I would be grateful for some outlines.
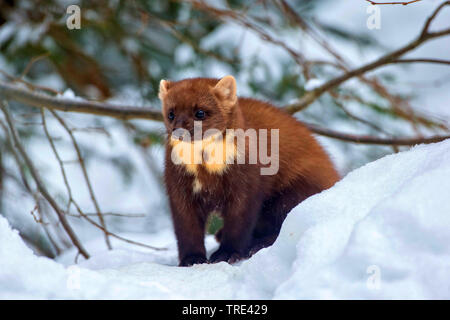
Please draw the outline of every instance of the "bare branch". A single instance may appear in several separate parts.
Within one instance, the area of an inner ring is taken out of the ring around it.
[[[21,79],[25,77],[25,76],[29,71],[34,64],[35,63],[40,60],[48,57],[51,54],[48,52],[43,54],[42,54],[36,57],[32,58],[25,68],[21,74],[19,78]]]
[[[103,212],[102,215],[105,216],[110,216],[124,218],[144,218],[147,216],[144,214],[133,214],[123,213],[107,212]],[[97,213],[85,213],[86,216],[97,216]],[[68,215],[76,217],[80,217],[82,216],[68,213]]]
[[[87,251],[86,251],[70,225],[60,207],[47,190],[44,184],[33,163],[26,152],[25,149],[21,143],[18,133],[10,114],[7,108],[4,104],[0,102],[0,106],[5,116],[6,121],[9,127],[10,133],[12,139],[12,143],[19,152],[23,159],[29,169],[38,189],[44,198],[45,198],[55,211],[62,225],[73,244],[83,256],[87,259],[90,257]]]
[[[432,21],[443,7],[450,4],[450,1],[446,1],[438,7],[427,21],[420,36],[405,46],[393,52],[387,54],[375,61],[353,70],[347,72],[342,75],[330,80],[319,87],[307,92],[299,101],[283,108],[290,114],[303,110],[319,98],[324,93],[340,85],[350,79],[364,74],[382,66],[394,63],[403,55],[415,49],[429,40],[450,34],[450,28],[438,32],[428,33],[428,28]]]
[[[382,145],[399,146],[413,146],[418,144],[427,143],[434,143],[442,141],[450,138],[450,135],[442,136],[434,136],[426,138],[380,138],[371,136],[363,135],[356,135],[343,133],[319,127],[313,124],[305,123],[303,122],[304,125],[314,132],[321,135],[340,140],[350,142],[362,144]]]
[[[97,211],[95,214],[89,213],[84,213],[74,198],[70,186],[65,169],[64,164],[48,131],[45,116],[44,110],[41,109],[42,120],[45,133],[59,164],[60,168],[67,191],[69,199],[66,211],[67,215],[79,218],[83,218],[103,232],[109,248],[112,248],[108,237],[112,236],[122,241],[155,250],[164,250],[164,248],[159,248],[131,240],[117,235],[107,230],[103,216],[109,215],[108,216],[139,218],[145,217],[145,215],[112,213],[102,213],[99,208],[85,167],[84,162],[81,156],[81,152],[75,139],[70,129],[61,117],[59,117],[52,109],[51,111],[57,119],[63,126],[72,138],[72,142],[79,158],[76,162],[80,164],[92,199]],[[73,204],[79,214],[78,215],[70,214],[70,204]],[[100,225],[88,217],[97,216],[100,221]]]
[[[350,64],[336,51],[328,41],[298,14],[285,0],[281,0],[280,6],[282,11],[297,25],[305,32],[325,50],[335,58],[337,62],[319,61],[308,61],[307,64],[323,64],[330,65],[341,70],[345,73],[351,70]],[[375,77],[369,78],[364,74],[362,74],[357,76],[361,81],[371,87],[375,92],[389,101],[391,105],[391,107],[398,116],[407,119],[413,126],[417,133],[418,129],[415,123],[416,121],[422,123],[420,117],[417,117],[406,100],[390,93],[388,89],[379,81]],[[327,91],[333,96],[332,90]]]
[[[438,14],[445,6],[450,5],[450,1],[445,1],[438,6],[432,14],[427,20],[423,28],[420,36],[421,38],[427,36],[425,35],[429,33],[429,27],[430,27],[432,22]]]
[[[263,28],[252,22],[245,13],[241,13],[233,10],[221,9],[210,5],[203,1],[193,0],[188,1],[198,10],[202,11],[211,15],[222,21],[226,21],[227,19],[231,19],[240,25],[254,32],[263,40],[271,43],[284,49],[292,58],[297,64],[303,67],[306,77],[308,73],[308,65],[306,59],[303,54],[293,49],[287,44],[280,40],[275,38],[271,35]]]
[[[83,176],[87,186],[90,196],[95,208],[101,225],[103,230],[107,230],[105,222],[93,189],[84,161],[82,156],[81,151],[71,129],[67,125],[64,121],[54,110],[50,110],[52,114],[58,121],[63,127],[69,135],[77,155],[78,161],[82,170]],[[105,232],[105,241],[107,246],[110,251],[112,248],[107,232]]]
[[[418,58],[417,58],[413,59],[399,59],[392,62],[393,63],[397,64],[398,63],[428,63],[441,64],[450,65],[450,61],[449,60],[437,59]]]
[[[22,188],[34,199],[36,204],[36,208],[40,216],[39,219],[43,221],[44,213],[41,207],[41,198],[38,193],[32,189],[28,182],[26,178],[25,167],[16,149],[14,148],[11,136],[8,129],[7,125],[0,120],[0,126],[3,130],[5,134],[6,140],[5,138],[6,144],[14,158],[19,173],[21,177],[21,181],[13,175],[8,175],[8,177],[12,179]],[[61,249],[51,234],[46,224],[40,224],[49,241],[52,245],[57,255],[61,254]],[[56,232],[60,229],[56,228]],[[22,182],[22,184],[19,183]]]
[[[157,247],[149,245],[139,242],[125,238],[109,231],[105,229],[100,225],[93,220],[87,215],[80,210],[77,206],[78,213],[89,222],[93,225],[102,230],[108,235],[125,242],[143,247],[154,250],[159,251],[163,251],[167,250],[167,248],[161,247]]]
[[[420,0],[415,0],[400,2],[377,2],[370,0],[365,0],[368,2],[373,5],[408,5],[414,3],[422,1]]]
[[[71,202],[73,198],[71,189],[67,176],[64,165],[64,163],[59,154],[53,139],[50,134],[48,130],[45,114],[45,109],[42,108],[41,111],[42,124],[44,131],[45,134],[59,165],[64,184],[65,184],[69,199],[66,210],[67,213],[69,211]]]
[[[161,121],[163,120],[161,113],[152,109],[143,107],[134,107],[126,106],[82,100],[62,98],[55,98],[43,93],[32,92],[23,88],[0,81],[0,95],[3,96],[2,99],[10,99],[29,105],[67,112],[90,113],[88,114],[104,115],[123,120],[135,119],[136,118],[147,119]]]

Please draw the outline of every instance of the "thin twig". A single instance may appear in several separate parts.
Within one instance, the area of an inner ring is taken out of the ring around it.
[[[400,2],[377,2],[370,0],[365,0],[368,2],[373,5],[407,5],[421,1],[422,0],[415,0]]]
[[[362,144],[383,145],[406,146],[413,146],[418,144],[429,143],[434,143],[442,141],[450,138],[450,135],[442,136],[434,136],[426,138],[381,138],[365,135],[360,135],[348,134],[331,130],[329,129],[322,128],[313,124],[303,122],[304,125],[314,132],[321,135],[340,140],[345,141]]]
[[[428,29],[432,21],[443,7],[450,4],[450,1],[446,1],[439,6],[428,19],[423,28],[420,36],[408,44],[401,48],[385,55],[375,61],[353,70],[347,72],[342,75],[330,80],[322,85],[308,92],[297,102],[283,108],[290,114],[303,110],[315,101],[326,92],[340,85],[350,79],[361,75],[385,65],[391,64],[405,54],[415,49],[429,40],[450,34],[450,27],[441,31],[429,33]]]
[[[44,184],[33,163],[26,152],[21,142],[16,128],[9,112],[5,104],[0,102],[0,106],[5,116],[6,121],[9,127],[12,140],[12,143],[19,152],[23,159],[29,169],[38,189],[42,195],[52,207],[55,211],[58,216],[61,223],[67,234],[71,240],[73,244],[86,259],[90,258],[88,252],[86,251],[70,225],[65,216],[63,212],[59,206],[47,190]]]
[[[35,201],[37,210],[38,210],[41,220],[43,220],[44,214],[41,207],[40,200],[38,193],[33,190],[32,189],[27,180],[26,175],[24,168],[24,165],[12,143],[13,143],[7,125],[0,120],[0,126],[3,130],[6,138],[6,144],[14,158],[14,163],[17,165],[21,180],[17,179],[15,176],[11,175],[8,177],[13,179],[24,191],[33,197]],[[53,238],[46,224],[40,224],[49,241],[53,246],[57,255],[59,255],[63,250],[58,246],[57,242]]]
[[[59,165],[61,173],[68,195],[69,200],[67,205],[66,212],[69,212],[72,199],[73,199],[72,192],[67,176],[64,165],[64,163],[59,154],[56,147],[53,139],[50,134],[48,130],[44,109],[41,109],[41,116],[43,128],[48,141],[55,156]]]
[[[89,192],[92,201],[95,208],[101,225],[103,230],[107,230],[106,226],[99,204],[97,200],[85,165],[84,160],[82,156],[81,151],[74,135],[71,129],[67,125],[64,121],[54,110],[49,110],[52,114],[58,121],[63,127],[69,135],[73,146],[76,152],[79,163],[82,170],[83,176]],[[105,241],[108,248],[110,251],[112,248],[108,234],[109,233],[105,232]]]
[[[414,58],[416,59],[399,59],[391,62],[396,64],[399,63],[426,63],[441,64],[450,65],[450,60],[436,59],[418,58]]]
[[[29,71],[33,65],[35,63],[38,61],[47,57],[51,54],[47,52],[47,53],[42,54],[36,57],[33,57],[27,65],[20,76],[19,75],[19,79],[23,79],[25,76]]]
[[[157,250],[165,250],[165,248],[158,248],[128,239],[117,235],[107,230],[104,221],[103,216],[111,216],[133,218],[142,218],[146,215],[110,213],[103,213],[98,210],[95,214],[89,213],[84,213],[81,208],[75,200],[73,196],[64,166],[64,164],[59,155],[52,139],[47,129],[45,115],[42,111],[42,118],[47,137],[50,142],[53,151],[59,163],[69,197],[68,207],[66,211],[67,216],[80,217],[85,219],[99,229],[105,234],[105,239],[108,239],[108,243],[110,243],[109,236],[114,237],[122,241],[144,247]],[[86,182],[88,184],[88,188],[91,186],[89,178],[82,158],[79,158],[77,162],[79,162],[84,173]],[[70,204],[73,204],[80,215],[69,214]],[[61,120],[64,124],[61,123],[67,131],[68,129],[70,135],[71,131],[65,123],[63,119],[56,114],[55,114],[57,121]],[[74,146],[78,155],[81,156],[81,153],[75,138],[73,137]],[[88,217],[96,216],[101,218],[100,225]],[[91,196],[95,204],[97,202],[93,193],[92,189],[89,189]]]
[[[109,216],[125,218],[144,218],[147,216],[144,214],[133,214],[121,213],[107,212],[103,212],[102,215],[105,216]],[[85,213],[86,216],[97,216],[97,213]],[[74,217],[80,217],[82,216],[74,214],[68,213],[67,214]]]
[[[77,207],[78,213],[89,222],[93,225],[100,229],[104,231],[104,233],[115,238],[125,242],[143,247],[158,251],[163,251],[167,250],[167,248],[151,246],[143,243],[128,239],[111,232],[105,229],[100,225],[90,218],[90,217],[85,214]]]

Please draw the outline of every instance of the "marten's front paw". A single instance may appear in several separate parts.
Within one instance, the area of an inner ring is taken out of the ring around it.
[[[186,267],[191,266],[195,264],[201,264],[206,263],[208,262],[205,256],[203,255],[193,255],[185,257],[181,260],[179,266],[182,267]]]
[[[214,263],[223,262],[221,261],[227,262],[230,264],[232,264],[238,261],[246,258],[246,256],[239,253],[235,251],[230,251],[222,249],[219,248],[217,251],[212,254],[209,260],[210,263]]]

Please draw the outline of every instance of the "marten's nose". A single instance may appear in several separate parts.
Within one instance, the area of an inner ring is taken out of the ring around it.
[[[187,120],[185,117],[181,116],[182,117],[179,117],[174,121],[172,131],[172,138],[177,139],[182,141],[186,138],[184,137],[189,134],[186,127],[187,127]]]
[[[179,129],[183,129],[186,128],[187,122],[187,120],[183,117],[179,117],[181,118],[177,118],[174,123],[173,126],[172,132]]]

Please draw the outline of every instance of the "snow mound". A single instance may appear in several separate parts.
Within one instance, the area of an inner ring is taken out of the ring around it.
[[[182,268],[161,264],[161,253],[154,256],[123,249],[95,254],[90,260],[82,262],[77,266],[65,266],[52,260],[33,255],[4,218],[0,216],[0,298],[17,298],[184,299],[242,299],[274,298],[279,299],[450,299],[450,140],[436,144],[417,146],[409,151],[385,157],[352,172],[332,188],[308,199],[294,209],[285,221],[279,237],[272,247],[264,249],[247,261],[234,266],[223,263]],[[173,244],[167,254],[171,262],[177,256]],[[215,246],[209,243],[210,250]]]
[[[253,290],[274,293],[273,298],[287,299],[314,298],[320,299],[397,298],[450,298],[450,140],[437,144],[417,147],[407,152],[388,156],[355,170],[332,188],[309,199],[297,207],[288,215],[279,237],[273,247],[256,256],[245,264],[249,276],[253,281]],[[258,281],[262,275],[266,276],[264,282]]]

